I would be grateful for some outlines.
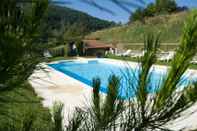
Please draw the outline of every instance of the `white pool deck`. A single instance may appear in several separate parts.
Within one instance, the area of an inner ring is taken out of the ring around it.
[[[39,69],[37,70],[30,76],[29,81],[32,86],[39,97],[43,98],[42,102],[44,107],[46,107],[50,108],[53,106],[54,102],[60,102],[64,104],[64,117],[65,123],[66,125],[68,121],[67,121],[70,116],[76,107],[84,107],[89,106],[90,98],[91,98],[92,88],[89,86],[75,79],[56,70],[50,67],[43,63],[43,64],[40,65],[45,69]],[[194,106],[189,109],[185,112],[180,119],[178,119],[174,122],[167,125],[170,129],[175,130],[179,130],[183,128],[186,130],[197,129],[197,104],[194,105]],[[105,62],[109,62],[112,64],[128,64],[133,67],[138,66],[138,64],[134,62],[125,62],[118,60],[106,59]],[[160,71],[162,71],[168,68],[165,66],[159,66],[157,65],[153,67]],[[188,70],[189,75],[196,75],[197,77],[197,70]],[[82,58],[78,58],[77,60],[81,61],[85,62],[83,61],[94,60],[92,59]],[[184,114],[189,114],[190,112],[194,112],[193,114],[188,116]]]

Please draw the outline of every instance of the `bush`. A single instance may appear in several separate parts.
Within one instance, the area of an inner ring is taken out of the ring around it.
[[[84,54],[84,50],[83,52],[84,48],[84,43],[80,40],[81,41],[77,41],[76,44],[77,49],[77,53],[79,56],[83,56]]]
[[[68,45],[65,45],[64,48],[64,56],[68,56]]]
[[[53,57],[62,56],[66,55],[65,54],[65,47],[66,46],[62,45],[54,48],[49,49],[49,51]]]
[[[178,11],[181,11],[181,9],[181,8],[177,6],[176,2],[173,0],[156,0],[156,3],[155,4],[151,3],[144,9],[139,9],[141,8],[137,9],[132,15],[131,14],[130,21],[134,21],[138,20],[143,22],[145,17],[152,17],[156,15],[162,14],[166,14],[171,13]],[[183,10],[185,10],[185,8],[182,9]]]
[[[132,15],[130,19],[132,20],[130,21],[136,21],[137,20],[142,21],[144,19],[144,15],[143,10],[139,8],[139,9],[136,10]]]
[[[153,17],[155,15],[156,11],[155,5],[152,3],[148,5],[146,9],[144,9],[144,15],[146,16]]]
[[[177,5],[175,1],[173,0],[156,0],[156,5],[155,3],[156,11],[157,13],[161,13],[166,12],[171,13],[176,11],[177,9]]]

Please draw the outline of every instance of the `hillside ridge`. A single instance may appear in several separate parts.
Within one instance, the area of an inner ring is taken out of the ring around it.
[[[98,39],[104,42],[111,43],[143,43],[144,41],[144,35],[149,32],[152,31],[150,32],[156,33],[161,32],[161,42],[164,43],[178,43],[180,39],[182,31],[182,27],[184,26],[184,22],[187,17],[188,13],[189,14],[188,10],[183,12],[175,13],[167,15],[161,15],[153,17],[146,18],[144,23],[139,21],[133,22],[127,25],[120,26],[102,30],[94,32],[86,36],[87,39]]]

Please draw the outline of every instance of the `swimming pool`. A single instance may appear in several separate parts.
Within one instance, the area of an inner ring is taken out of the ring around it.
[[[92,59],[94,60],[89,60],[79,61],[81,60],[61,61],[56,63],[48,64],[48,65],[56,70],[61,72],[88,85],[92,87],[92,79],[95,78],[100,78],[101,82],[101,86],[100,91],[104,93],[107,93],[108,89],[108,80],[110,76],[114,74],[114,75],[118,76],[120,80],[120,84],[119,95],[122,98],[126,98],[131,97],[135,95],[135,91],[134,91],[137,87],[138,83],[138,79],[140,70],[139,66],[137,64],[132,66],[125,62],[116,61],[112,60],[104,59]],[[147,86],[147,90],[149,93],[153,93],[157,90],[163,79],[165,79],[166,71],[167,70],[164,70],[152,69],[149,83]],[[190,84],[188,83],[192,81],[195,79],[185,74],[183,78],[182,76],[182,81],[178,84],[180,85],[178,86]]]

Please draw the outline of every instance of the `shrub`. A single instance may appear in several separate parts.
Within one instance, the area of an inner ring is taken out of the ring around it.
[[[65,54],[65,47],[66,46],[62,45],[54,48],[49,49],[49,51],[53,57],[62,56],[66,55]]]
[[[156,0],[156,5],[155,3],[156,11],[157,13],[161,13],[166,12],[171,13],[177,10],[177,5],[175,1],[176,0]]]
[[[77,49],[77,53],[79,56],[83,56],[84,54],[84,43],[80,40],[81,41],[77,41],[76,44]]]
[[[151,3],[144,9],[138,8],[130,17],[130,22],[133,21],[134,21],[138,20],[143,22],[144,18],[146,17],[150,17],[161,14],[165,14],[172,13],[178,11],[185,10],[185,8],[181,9],[183,8],[178,7],[175,1],[173,0],[156,0],[156,3],[155,4]]]
[[[53,118],[54,126],[53,130],[56,131],[63,131],[63,109],[64,107],[62,103],[56,102],[55,102],[53,106],[52,111]]]
[[[132,15],[130,19],[132,20],[130,21],[136,21],[137,20],[142,21],[144,18],[144,14],[143,10],[139,8],[139,9],[136,10]]]
[[[148,5],[147,8],[144,9],[144,15],[147,16],[151,17],[155,15],[156,11],[155,5],[152,3]]]
[[[66,45],[68,44],[64,45],[64,56],[68,56],[68,45]]]

